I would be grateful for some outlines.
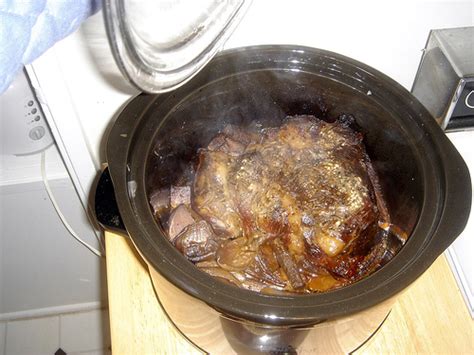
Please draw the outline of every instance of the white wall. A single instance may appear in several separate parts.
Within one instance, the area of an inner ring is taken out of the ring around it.
[[[39,156],[30,156],[31,164],[27,170],[20,167],[20,171],[29,171],[29,174],[18,173],[14,175],[15,165],[2,165],[0,170],[12,170],[11,176],[17,176],[21,178],[13,183],[0,185],[0,320],[81,309],[98,308],[105,299],[105,266],[101,260],[86,249],[71,237],[59,219],[46,193],[43,183],[39,177]],[[70,179],[65,177],[51,180],[50,184],[61,210],[75,231],[88,242],[97,247],[97,241]],[[34,160],[38,161],[38,172],[34,172]]]
[[[470,0],[465,1],[449,0],[405,0],[391,1],[369,0],[349,1],[343,0],[321,1],[296,0],[290,1],[280,0],[269,2],[256,0],[225,47],[233,47],[252,44],[279,43],[300,44],[330,50],[359,60],[383,72],[410,90],[430,29],[466,26],[473,26],[474,2]]]

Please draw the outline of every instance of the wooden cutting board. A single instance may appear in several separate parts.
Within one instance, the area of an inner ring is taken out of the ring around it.
[[[470,316],[444,255],[441,255],[428,271],[400,296],[382,327],[369,341],[356,350],[354,354],[474,354],[474,321]],[[146,265],[141,259],[128,239],[115,234],[106,232],[107,277],[112,350],[113,354],[203,354],[199,350],[186,340],[170,322],[162,310],[154,291]]]

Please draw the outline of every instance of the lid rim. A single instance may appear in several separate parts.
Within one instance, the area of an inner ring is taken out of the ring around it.
[[[234,30],[247,11],[252,0],[238,0],[227,3],[226,7],[233,8],[229,16],[223,21],[224,25],[217,34],[208,43],[201,41],[204,45],[196,56],[186,61],[180,66],[161,70],[151,64],[153,59],[143,57],[137,50],[138,44],[132,37],[127,25],[127,14],[125,10],[123,0],[104,0],[103,6],[104,12],[104,21],[110,48],[116,63],[125,79],[136,88],[146,93],[163,93],[171,91],[186,83],[204,67],[217,53]],[[176,44],[177,48],[185,46]],[[199,43],[199,38],[193,42]]]

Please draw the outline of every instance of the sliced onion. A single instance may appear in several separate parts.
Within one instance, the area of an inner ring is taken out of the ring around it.
[[[236,271],[242,270],[246,268],[255,258],[256,252],[248,249],[246,238],[242,237],[234,240],[229,241],[219,248],[217,252],[217,263],[223,268],[227,270]]]
[[[214,277],[221,279],[230,283],[237,286],[241,286],[241,284],[230,272],[219,267],[200,267],[200,271],[201,270]]]
[[[340,285],[340,282],[332,277],[331,275],[318,275],[310,280],[307,284],[307,286],[310,291],[317,292],[323,292],[334,288]]]

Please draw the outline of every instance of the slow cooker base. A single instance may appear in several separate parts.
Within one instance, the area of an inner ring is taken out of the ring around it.
[[[185,338],[198,348],[209,353],[244,353],[248,354],[271,353],[336,353],[347,354],[353,352],[367,342],[380,328],[386,320],[395,301],[394,297],[378,305],[359,313],[332,320],[326,320],[314,325],[299,327],[271,326],[272,315],[268,316],[268,324],[253,323],[222,314],[204,303],[188,295],[169,282],[153,269],[149,267],[150,274],[157,297],[169,319]]]

